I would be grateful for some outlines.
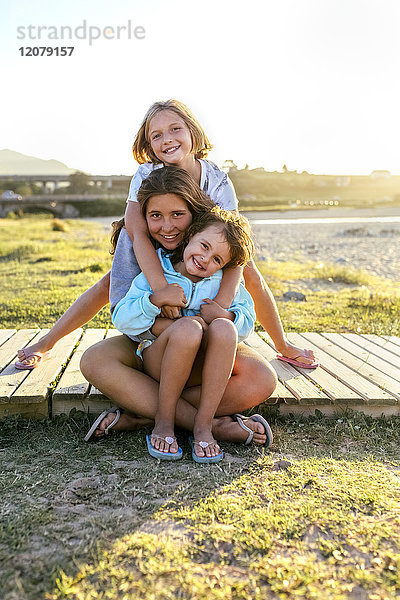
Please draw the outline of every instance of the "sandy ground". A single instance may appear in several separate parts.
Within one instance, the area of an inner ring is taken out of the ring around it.
[[[390,217],[400,218],[400,206],[389,208],[361,209],[336,208],[327,210],[290,211],[280,212],[261,212],[243,213],[251,220],[269,220],[316,219],[316,223],[293,223],[253,225],[252,227],[257,246],[256,260],[301,261],[314,261],[320,263],[337,263],[364,270],[371,274],[389,278],[395,281],[400,281],[400,222],[391,222]],[[325,217],[342,218],[352,218],[353,222],[331,223],[319,223],[320,219]],[[117,218],[99,217],[91,220],[99,222],[108,230],[111,222]],[[377,219],[381,217],[389,219],[386,223],[370,221],[366,223],[356,221],[366,218]]]
[[[357,269],[365,270],[370,274],[376,275],[399,281],[400,277],[400,223],[388,224],[375,223],[361,224],[328,224],[253,225],[253,232],[257,247],[256,260],[262,260],[271,259],[279,261],[314,261],[320,263],[334,263],[352,266]]]

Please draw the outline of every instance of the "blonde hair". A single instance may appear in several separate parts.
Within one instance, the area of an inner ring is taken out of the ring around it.
[[[137,194],[137,200],[140,205],[142,214],[145,218],[148,202],[154,196],[160,196],[168,194],[175,194],[183,200],[192,216],[193,222],[206,211],[210,211],[214,206],[212,201],[199,187],[192,176],[186,170],[173,166],[168,166],[153,170],[147,178],[142,183]],[[124,226],[124,219],[112,223],[111,248],[110,254],[114,254],[116,246],[121,230]]]
[[[190,240],[193,236],[211,226],[221,226],[221,231],[224,235],[230,249],[230,260],[224,267],[231,267],[242,266],[248,263],[251,259],[254,253],[254,243],[251,236],[251,230],[249,222],[245,217],[232,212],[226,211],[215,205],[211,211],[204,212],[196,218],[188,228],[182,241],[179,245],[170,255],[171,263],[175,264],[183,260],[184,251]]]
[[[155,164],[161,163],[158,157],[153,152],[149,138],[149,128],[152,118],[160,112],[166,110],[176,113],[184,122],[190,131],[192,142],[192,152],[196,158],[206,158],[212,146],[203,129],[189,108],[183,103],[174,99],[170,99],[165,101],[158,101],[151,105],[147,112],[137,133],[132,149],[135,160],[140,164],[148,162]]]

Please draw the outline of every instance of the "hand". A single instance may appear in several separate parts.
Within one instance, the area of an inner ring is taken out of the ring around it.
[[[303,349],[292,344],[286,340],[285,341],[284,345],[276,349],[283,355],[283,356],[297,360],[301,363],[310,364],[315,363],[315,356],[313,351],[308,349]]]
[[[169,320],[175,320],[181,317],[180,309],[178,307],[174,306],[164,305],[161,309],[161,313],[162,317],[164,317]]]
[[[174,284],[169,284],[158,290],[154,292],[150,296],[150,300],[153,304],[159,308],[161,308],[167,305],[170,307],[184,307],[187,302],[183,289],[179,284],[173,283]]]
[[[230,320],[234,321],[234,314],[231,312],[221,307],[218,303],[213,300],[207,298],[202,300],[205,304],[200,305],[200,315],[204,320],[207,324],[211,323],[214,319],[219,318],[226,318]]]

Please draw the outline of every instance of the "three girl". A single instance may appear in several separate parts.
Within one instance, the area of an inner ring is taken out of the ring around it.
[[[119,273],[115,271],[115,285],[111,285],[110,299],[112,307],[126,292],[139,267],[146,275],[153,290],[161,289],[166,282],[159,262],[150,241],[146,224],[135,201],[137,192],[143,180],[155,169],[168,165],[175,165],[185,169],[211,198],[214,203],[226,210],[237,210],[237,201],[233,187],[227,176],[212,163],[205,159],[212,146],[202,128],[188,108],[179,101],[169,100],[165,102],[157,102],[150,107],[137,134],[133,147],[133,154],[140,166],[132,180],[125,217],[126,225],[120,246],[120,252],[126,255],[125,268]],[[109,300],[110,276],[108,272],[100,281],[78,298],[47,334],[36,343],[19,351],[16,367],[30,369],[37,367],[43,359],[44,354],[51,349],[58,340],[91,319]],[[297,361],[306,367],[314,362],[313,352],[290,345],[285,336],[275,302],[269,289],[252,259],[244,269],[245,284],[254,301],[258,320],[271,337],[277,350],[285,357]],[[241,277],[241,268],[226,269],[221,287],[213,304],[203,309],[203,316],[206,321],[213,318],[230,305]],[[179,314],[179,304],[163,307],[163,315],[174,318]],[[130,238],[134,240],[134,255]],[[132,277],[128,265],[132,264]],[[163,240],[168,244],[168,235]]]
[[[219,454],[213,440],[231,440],[231,441],[264,444],[271,442],[272,436],[268,424],[260,415],[254,415],[245,421],[239,413],[264,401],[275,390],[276,376],[270,365],[256,352],[240,342],[236,351],[236,326],[229,319],[235,320],[235,312],[219,309],[219,317],[208,327],[203,318],[192,314],[215,303],[211,298],[218,291],[222,273],[219,267],[232,260],[234,265],[246,260],[251,253],[252,244],[246,232],[239,237],[229,234],[229,244],[225,241],[230,229],[239,227],[238,217],[227,215],[224,220],[210,212],[212,203],[186,171],[172,166],[155,170],[144,180],[138,192],[138,201],[154,247],[161,247],[169,251],[177,269],[186,269],[191,278],[200,279],[198,284],[168,263],[168,274],[176,278],[174,282],[153,293],[143,274],[139,276],[132,287],[136,290],[135,314],[126,308],[133,299],[128,296],[120,301],[113,310],[115,324],[139,341],[133,341],[125,335],[107,339],[93,346],[82,357],[81,370],[87,379],[120,407],[106,411],[94,423],[85,438],[101,437],[112,428],[114,430],[135,430],[152,422],[161,404],[159,403],[160,390],[157,381],[161,376],[161,362],[164,366],[164,346],[168,344],[176,360],[176,351],[183,354],[177,368],[169,368],[165,372],[173,375],[173,380],[166,386],[166,394],[173,394],[173,404],[176,402],[181,387],[185,386],[176,404],[175,422],[178,426],[193,432],[200,400],[209,396],[215,406],[218,402],[217,417],[212,419],[210,436],[210,417],[216,408],[208,406],[206,431],[202,431],[202,423],[196,434],[207,447],[197,446],[193,456],[211,458]],[[230,339],[224,335],[224,350],[210,356],[206,366],[200,353],[188,382],[188,376],[178,371],[185,361],[186,370],[191,368],[186,362],[188,347],[193,354],[199,340],[200,328],[211,332],[201,340],[204,347],[223,321]],[[173,439],[173,423],[152,432],[163,439],[149,439],[152,451],[176,453],[177,447]],[[244,316],[237,323],[244,336],[250,331],[254,320],[252,304],[243,287],[237,314]],[[185,233],[192,226],[191,232],[197,234],[207,223],[212,239],[199,238],[200,247],[188,244],[184,258],[173,253],[189,233]],[[112,269],[119,273],[123,270],[125,255],[120,250],[126,231],[120,222],[113,238],[114,242],[118,236]],[[189,309],[194,325],[188,316],[175,320],[163,317],[159,308],[167,302],[185,312],[185,306],[196,307],[194,311]],[[218,389],[213,386],[220,374],[214,372],[221,359],[224,361],[225,346],[230,348],[231,357],[221,368],[226,369]],[[202,268],[211,244],[221,250],[211,257],[210,271]],[[202,389],[202,374],[209,383],[210,390]],[[149,371],[136,353],[143,354]],[[189,334],[188,328],[196,328],[194,335]],[[232,372],[227,382],[227,373],[231,368]],[[174,336],[174,343],[170,343],[170,336]],[[232,357],[237,351],[232,368]],[[217,232],[213,229],[217,219]],[[180,381],[177,389],[175,377]],[[181,342],[177,344],[176,340],[180,336]],[[202,275],[212,274],[206,279]],[[151,353],[158,353],[156,358]]]
[[[144,371],[160,383],[158,408],[155,417],[155,426],[151,435],[147,437],[149,453],[155,457],[170,460],[181,458],[182,454],[174,436],[174,426],[176,406],[183,389],[197,384],[201,386],[200,401],[193,427],[193,459],[198,462],[217,462],[224,456],[212,434],[212,420],[219,405],[231,374],[235,360],[237,341],[245,339],[253,329],[255,315],[253,303],[249,294],[241,284],[225,317],[212,320],[208,325],[199,315],[202,305],[210,301],[217,295],[222,277],[222,269],[246,264],[252,256],[254,248],[248,224],[244,218],[215,207],[212,211],[207,211],[189,227],[183,240],[171,254],[157,250],[164,276],[169,284],[154,293],[142,272],[135,278],[126,296],[117,304],[113,313],[113,322],[117,329],[137,341],[140,334],[144,335],[136,352],[143,358]],[[148,334],[162,308],[169,303],[174,286],[182,289],[187,303],[181,310],[182,318],[171,322],[156,340]],[[158,215],[156,204],[163,201],[160,197],[140,206],[144,215]],[[174,239],[172,233],[167,240]]]

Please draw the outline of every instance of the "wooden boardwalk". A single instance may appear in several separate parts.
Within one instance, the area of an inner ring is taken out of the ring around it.
[[[274,394],[265,403],[270,405],[279,403],[281,413],[312,414],[316,408],[328,415],[349,408],[363,411],[374,416],[387,415],[400,415],[400,337],[391,336],[321,333],[287,334],[291,342],[314,350],[320,361],[320,368],[307,371],[276,360],[276,353],[265,333],[254,334],[246,341],[267,359],[276,370],[279,382]],[[74,409],[96,414],[112,403],[85,380],[79,369],[80,358],[86,349],[101,339],[120,334],[114,330],[95,329],[77,330],[60,341],[53,350],[50,357],[38,368],[31,371],[19,371],[14,366],[17,349],[28,345],[43,335],[47,330],[24,329],[18,330],[0,330],[0,416],[18,414],[30,417],[42,418],[59,414],[67,414]]]

